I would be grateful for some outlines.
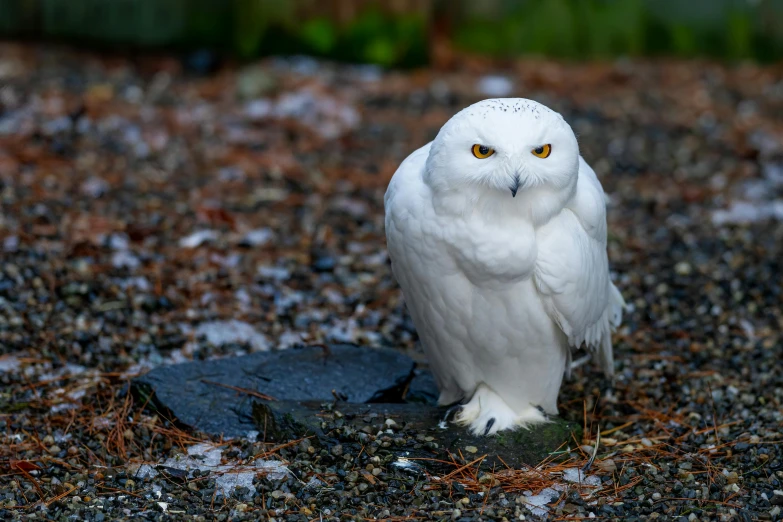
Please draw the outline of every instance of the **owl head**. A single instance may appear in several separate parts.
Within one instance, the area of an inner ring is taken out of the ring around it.
[[[442,128],[432,144],[426,165],[425,180],[435,192],[458,193],[504,208],[530,209],[534,211],[543,202],[535,200],[556,198],[560,202],[574,193],[579,169],[579,148],[573,131],[560,114],[537,102],[522,98],[485,99],[464,109],[451,118]],[[558,205],[552,202],[544,202],[548,207]]]

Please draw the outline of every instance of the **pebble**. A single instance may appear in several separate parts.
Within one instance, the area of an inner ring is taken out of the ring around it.
[[[679,275],[686,276],[692,274],[692,266],[687,262],[680,262],[675,265],[675,272]]]
[[[596,461],[595,466],[605,472],[610,473],[614,473],[617,469],[616,462],[612,459],[603,459],[605,460]]]

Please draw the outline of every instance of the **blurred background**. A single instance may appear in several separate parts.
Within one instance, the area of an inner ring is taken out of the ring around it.
[[[531,54],[572,59],[667,55],[684,57],[703,56],[770,61],[780,57],[783,50],[783,0],[488,0],[480,2],[465,0],[286,0],[110,0],[0,0],[0,37],[78,43],[108,49],[209,49],[246,59],[273,54],[302,54],[391,66],[417,66],[433,60],[448,60],[447,47],[503,58]]]

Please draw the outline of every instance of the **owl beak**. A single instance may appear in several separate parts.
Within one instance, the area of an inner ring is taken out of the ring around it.
[[[520,177],[517,173],[514,178],[514,181],[510,187],[509,187],[511,191],[512,195],[512,197],[515,197],[519,189],[520,185]]]

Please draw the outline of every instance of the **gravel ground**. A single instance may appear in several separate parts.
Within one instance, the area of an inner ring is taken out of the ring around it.
[[[783,411],[781,260],[783,256],[783,68],[689,62],[628,62],[582,65],[532,61],[492,65],[467,58],[456,71],[383,72],[371,67],[337,66],[305,59],[270,60],[245,68],[227,66],[207,77],[173,57],[122,58],[3,43],[0,58],[0,519],[358,520],[362,519],[493,520],[592,518],[635,520],[780,520],[783,507]],[[368,419],[368,429],[358,434],[342,428],[338,412],[325,421],[336,437],[334,446],[321,447],[307,439],[275,446],[254,440],[207,441],[166,422],[127,394],[128,378],[158,365],[322,342],[346,342],[398,348],[418,360],[423,358],[388,265],[383,234],[383,192],[398,163],[433,136],[448,117],[469,103],[499,94],[532,97],[564,113],[609,195],[610,256],[617,283],[629,304],[623,328],[615,335],[617,384],[613,397],[601,396],[599,371],[590,364],[578,369],[561,393],[561,415],[585,426],[585,435],[554,461],[531,470],[479,469],[480,451],[426,468],[395,463],[384,449],[414,435],[392,420]],[[603,434],[591,477],[574,477],[567,467],[583,463],[600,428]]]

